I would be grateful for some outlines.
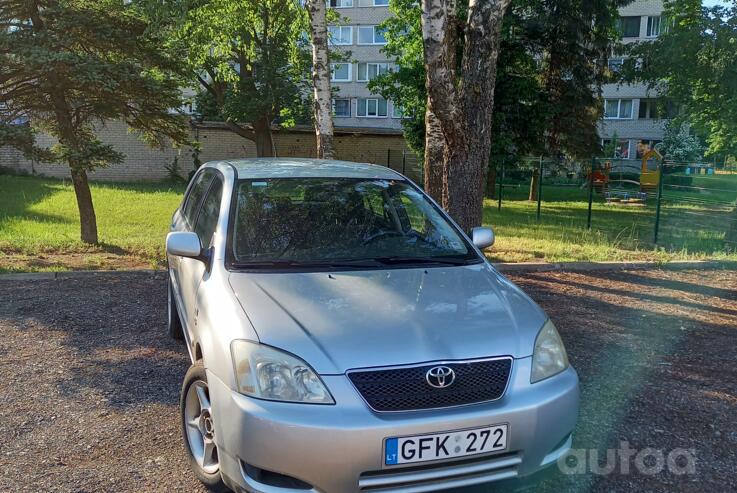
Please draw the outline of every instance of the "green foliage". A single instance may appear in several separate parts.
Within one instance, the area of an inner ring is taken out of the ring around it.
[[[733,3],[729,6],[702,7],[701,0],[673,0],[666,2],[664,16],[668,18],[667,32],[661,34],[655,41],[633,45],[629,51],[631,58],[625,66],[624,77],[627,81],[644,81],[664,98],[673,101],[680,111],[675,118],[676,126],[687,122],[693,131],[707,142],[707,154],[737,153],[737,4]]]
[[[175,156],[172,161],[172,162],[164,166],[167,173],[167,181],[174,184],[180,184],[185,182],[185,181],[181,174],[181,168],[179,164],[179,156]]]
[[[492,156],[537,154],[588,156],[599,151],[597,126],[600,116],[600,87],[606,80],[606,72],[602,62],[618,35],[615,28],[618,7],[629,2],[625,0],[594,2],[580,0],[513,0],[505,20],[497,69],[491,152]],[[394,17],[384,22],[387,41],[384,52],[396,61],[398,69],[369,83],[369,88],[401,105],[410,118],[403,120],[405,137],[413,150],[421,154],[424,143],[424,118],[426,98],[422,37],[419,6],[413,0],[390,0],[390,8]],[[466,8],[465,2],[459,2],[459,11]],[[462,36],[462,25],[457,35]]]
[[[617,157],[618,143],[619,139],[618,135],[615,130],[609,141],[603,148],[603,156],[606,158],[613,158]]]
[[[309,55],[307,40],[303,37],[307,24],[306,13],[297,0],[212,0],[207,2],[187,0],[139,0],[138,4],[156,23],[160,32],[166,36],[166,48],[177,55],[188,71],[192,85],[199,85],[203,90],[197,97],[198,116],[203,119],[250,123],[261,119],[268,122],[276,120],[289,124],[303,117],[304,100],[309,81]]]
[[[425,124],[424,120],[427,95],[425,85],[425,76],[420,8],[415,0],[390,0],[389,7],[392,16],[382,24],[387,42],[382,51],[389,57],[395,60],[396,69],[369,82],[368,88],[400,106],[405,116],[402,122],[405,139],[410,149],[418,155],[423,155],[425,135]]]
[[[7,146],[15,148],[21,151],[26,158],[32,159],[38,161],[52,161],[54,157],[53,153],[48,150],[35,145],[35,131],[29,124],[18,122],[4,122],[0,120],[0,147]]]
[[[692,134],[687,124],[680,124],[676,121],[670,121],[666,127],[664,137],[662,142],[656,145],[656,150],[661,153],[666,160],[682,163],[688,163],[698,161],[702,159],[704,149],[697,137]]]
[[[123,120],[149,144],[163,146],[169,137],[184,142],[186,133],[182,120],[170,110],[181,105],[177,64],[158,50],[162,41],[148,29],[149,25],[134,9],[113,0],[46,0],[34,2],[19,0],[1,0],[0,5],[0,107],[5,108],[0,117],[0,142],[17,147],[33,158],[48,161],[62,161],[77,169],[86,170],[122,161],[123,155],[95,138],[95,126],[109,120]],[[36,130],[41,130],[57,138],[59,143],[48,150],[37,147],[33,135]],[[32,127],[17,124],[18,119],[30,121]]]

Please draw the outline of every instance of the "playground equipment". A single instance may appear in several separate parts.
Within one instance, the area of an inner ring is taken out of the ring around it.
[[[599,193],[603,193],[608,189],[610,172],[612,167],[612,163],[608,160],[603,163],[599,169],[595,169],[590,172],[594,175],[590,177],[592,181],[595,190]]]
[[[607,204],[612,204],[630,206],[644,206],[647,198],[647,193],[645,192],[610,191],[605,193],[605,197]]]
[[[659,182],[661,178],[661,171],[659,166],[653,171],[648,170],[648,163],[650,159],[656,159],[661,162],[663,159],[662,155],[655,149],[651,149],[644,154],[642,158],[642,162],[640,182],[640,192],[650,192],[655,191],[658,187]]]
[[[690,164],[685,167],[685,175],[714,175],[714,168],[712,165],[699,163]]]

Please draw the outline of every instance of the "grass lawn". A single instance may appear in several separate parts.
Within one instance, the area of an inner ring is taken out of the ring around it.
[[[70,181],[17,176],[0,175],[0,270],[9,271],[124,268],[133,267],[158,267],[163,263],[164,242],[171,216],[180,203],[184,187],[160,184],[117,184],[93,183],[91,189],[96,212],[101,245],[97,247],[86,246],[79,241],[79,221],[74,191]]]
[[[504,189],[502,209],[498,212],[496,200],[485,201],[484,223],[492,226],[497,234],[497,243],[488,256],[495,261],[569,261],[644,260],[661,261],[689,259],[737,259],[737,211],[734,206],[737,199],[737,173],[708,177],[694,177],[689,189],[670,185],[671,177],[666,177],[661,208],[658,248],[654,246],[655,198],[648,199],[646,207],[630,207],[606,204],[601,194],[595,193],[592,211],[592,230],[586,228],[588,209],[588,188],[559,185],[544,185],[540,222],[536,216],[537,203],[528,201],[528,184],[524,183]]]
[[[733,208],[737,196],[737,175],[725,175],[693,182],[693,186],[705,186],[724,191],[695,194],[669,188],[663,206],[660,249],[653,249],[654,202],[643,208],[628,208],[606,205],[598,194],[594,205],[592,230],[586,230],[587,191],[574,187],[546,185],[543,189],[542,217],[539,224],[535,217],[536,204],[526,200],[527,187],[505,189],[505,199],[500,213],[495,200],[486,200],[484,222],[494,227],[497,237],[496,246],[487,253],[493,261],[542,261],[667,260],[712,258],[737,261],[735,238],[728,230],[731,226],[737,233],[737,212]],[[162,266],[164,259],[164,240],[172,213],[179,204],[184,187],[165,184],[92,184],[92,194],[96,209],[101,245],[97,247],[84,246],[79,240],[78,214],[71,182],[43,178],[0,175],[0,271],[29,271],[85,269],[149,268]],[[699,200],[684,200],[696,196]]]

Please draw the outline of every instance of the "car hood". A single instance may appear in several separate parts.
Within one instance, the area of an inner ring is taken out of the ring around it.
[[[261,342],[290,352],[305,360],[320,374],[342,374],[348,369],[507,355],[517,358],[531,356],[536,335],[546,320],[544,312],[518,288],[486,263],[467,266],[312,273],[257,273],[235,272],[230,274],[229,281]]]

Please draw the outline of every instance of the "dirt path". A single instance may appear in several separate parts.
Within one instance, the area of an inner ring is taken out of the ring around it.
[[[180,438],[177,406],[180,381],[189,363],[183,347],[164,336],[166,290],[163,274],[125,273],[86,278],[42,281],[0,282],[0,437],[0,492],[93,492],[204,491],[188,471]],[[654,448],[669,452],[676,448],[693,449],[697,460],[695,474],[676,475],[666,471],[651,475],[635,472],[604,475],[580,474],[551,479],[534,491],[699,491],[731,491],[737,478],[737,271],[635,271],[584,273],[538,273],[511,277],[546,309],[559,328],[582,381],[582,414],[573,447],[597,450],[603,463],[608,450],[626,440],[633,449]],[[483,487],[465,492],[489,492],[493,488]]]

